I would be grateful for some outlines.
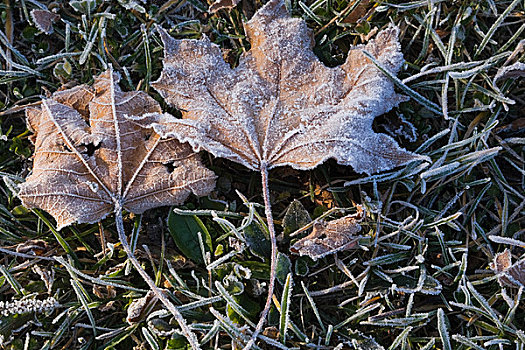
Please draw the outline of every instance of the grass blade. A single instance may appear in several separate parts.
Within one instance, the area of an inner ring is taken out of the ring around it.
[[[289,311],[290,313],[290,303],[292,295],[293,284],[292,275],[290,272],[287,276],[286,281],[284,285],[283,292],[281,299],[281,307],[279,327],[280,340],[282,344],[286,344],[286,335],[290,320]]]
[[[446,316],[442,308],[439,308],[437,312],[437,316],[438,330],[442,343],[443,347],[443,350],[452,350],[452,345],[451,347],[450,339],[446,317]]]

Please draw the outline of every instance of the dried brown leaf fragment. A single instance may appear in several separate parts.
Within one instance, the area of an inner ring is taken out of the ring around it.
[[[47,10],[37,9],[33,9],[30,13],[31,18],[33,21],[37,29],[48,35],[53,33],[54,29],[53,28],[53,24],[60,19],[60,16],[57,14]]]
[[[525,286],[525,259],[521,259],[513,264],[512,261],[512,255],[510,249],[506,249],[501,253],[496,254],[492,263],[490,263],[490,267],[496,274],[498,278],[498,283],[503,287],[512,287],[516,288]]]
[[[362,229],[359,224],[365,216],[365,212],[362,206],[358,205],[356,214],[349,215],[332,221],[328,221],[320,220],[314,224],[312,233],[296,242],[290,249],[292,253],[310,257],[311,259],[316,260],[325,256],[350,249],[356,246],[360,237],[357,235]]]
[[[156,304],[158,299],[153,292],[149,291],[145,296],[134,300],[129,306],[127,312],[126,322],[131,325],[140,322],[146,318],[148,314],[152,311]]]
[[[217,0],[209,7],[208,12],[212,14],[224,9],[225,10],[230,10],[235,7],[237,6],[240,1],[241,0]]]

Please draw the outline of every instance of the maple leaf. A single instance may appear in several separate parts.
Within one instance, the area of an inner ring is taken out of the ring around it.
[[[44,209],[55,218],[59,229],[72,223],[95,223],[112,213],[116,205],[133,213],[141,213],[148,209],[159,206],[181,204],[191,192],[199,196],[208,194],[215,186],[215,175],[201,164],[199,157],[189,146],[173,138],[163,139],[153,132],[127,120],[123,115],[135,115],[147,112],[162,112],[156,101],[143,92],[122,92],[117,85],[118,77],[109,70],[96,78],[93,88],[84,85],[54,93],[52,98],[42,101],[41,108],[30,108],[26,111],[28,126],[33,133],[31,139],[35,146],[33,161],[33,172],[20,187],[19,196],[26,207]]]
[[[315,55],[312,50],[314,43],[310,30],[302,19],[290,17],[282,0],[272,0],[259,10],[244,27],[252,47],[240,60],[238,67],[232,68],[224,61],[220,48],[205,37],[201,40],[175,40],[159,27],[164,45],[164,67],[159,79],[151,84],[168,103],[182,110],[183,119],[178,119],[168,114],[153,113],[131,118],[139,125],[152,128],[163,137],[177,137],[180,141],[190,143],[196,151],[203,149],[217,156],[229,159],[261,172],[266,215],[272,244],[271,274],[267,300],[258,324],[246,348],[250,348],[261,329],[271,304],[275,275],[277,248],[268,190],[268,169],[284,165],[304,170],[313,168],[330,158],[336,159],[338,163],[352,166],[355,171],[368,174],[393,168],[415,160],[429,159],[403,149],[389,136],[375,133],[372,128],[373,119],[396,106],[406,98],[395,93],[393,84],[367,56],[371,55],[384,68],[396,74],[404,63],[398,40],[398,28],[390,27],[378,33],[375,39],[366,45],[351,48],[345,63],[335,68],[326,67]]]
[[[158,288],[136,259],[125,235],[122,214],[122,208],[137,214],[158,206],[181,204],[192,192],[200,196],[208,194],[215,186],[215,175],[201,164],[198,154],[194,153],[189,145],[184,144],[173,138],[165,138],[126,119],[126,115],[161,112],[159,104],[143,92],[122,92],[118,86],[118,76],[110,69],[95,79],[93,87],[83,85],[54,93],[50,99],[43,100],[40,108],[30,108],[26,110],[28,127],[33,133],[31,140],[35,145],[33,160],[33,172],[20,187],[19,196],[26,207],[44,209],[55,218],[59,229],[73,223],[96,223],[114,211],[119,238],[131,262],[147,283],[155,295],[174,315],[193,348],[198,349],[198,342],[178,310]]]
[[[398,30],[395,26],[382,31],[368,45],[351,48],[345,64],[332,68],[326,67],[314,54],[311,48],[314,43],[310,32],[303,20],[289,17],[283,1],[273,0],[259,10],[244,27],[253,48],[240,60],[239,66],[233,69],[223,59],[220,48],[205,37],[201,40],[176,40],[160,29],[165,49],[164,68],[159,79],[151,85],[170,103],[183,111],[183,121],[166,114],[145,116],[140,124],[153,126],[159,134],[174,136],[190,143],[197,150],[202,148],[217,156],[237,161],[251,169],[258,170],[264,165],[269,169],[285,165],[304,170],[313,168],[330,158],[335,158],[340,164],[352,166],[357,172],[373,173],[402,165],[414,160],[426,158],[403,149],[389,136],[372,131],[372,119],[398,105],[404,98],[394,92],[394,84],[363,54],[364,49],[395,74],[402,66],[403,58],[397,38]]]
[[[297,241],[290,249],[292,253],[309,256],[314,261],[325,256],[349,249],[357,245],[357,242],[360,237],[355,235],[361,231],[359,223],[364,218],[364,210],[362,206],[358,205],[356,214],[348,215],[339,219],[327,222],[323,220],[319,221],[314,224],[312,233]]]

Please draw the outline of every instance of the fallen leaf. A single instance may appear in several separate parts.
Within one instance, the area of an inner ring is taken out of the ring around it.
[[[158,135],[127,120],[123,116],[162,111],[157,102],[143,92],[123,92],[118,88],[118,76],[109,70],[96,78],[93,88],[83,85],[53,94],[52,98],[42,101],[41,108],[30,108],[26,110],[28,126],[33,133],[31,140],[35,145],[33,160],[33,172],[20,187],[19,196],[26,207],[44,209],[56,219],[59,229],[72,223],[94,223],[103,219],[117,206],[134,213],[141,213],[148,209],[159,206],[181,204],[191,192],[199,196],[208,194],[214,187],[215,175],[201,164],[199,157],[189,146],[171,138],[163,139]]]
[[[274,326],[269,326],[271,327],[266,327],[262,333],[263,335],[272,339],[277,340],[279,337],[279,332],[278,328]]]
[[[47,10],[38,9],[34,9],[30,11],[30,15],[37,29],[48,35],[53,33],[53,23],[60,19],[59,15]]]
[[[131,325],[139,322],[146,318],[146,317],[152,310],[156,304],[158,300],[154,293],[150,290],[145,296],[135,300],[131,303],[127,310],[126,322]]]
[[[331,254],[349,249],[356,246],[359,236],[355,235],[361,231],[360,223],[364,217],[364,210],[362,206],[358,205],[356,214],[346,216],[339,219],[327,222],[323,220],[319,221],[314,224],[312,233],[296,242],[290,249],[292,253],[310,257],[311,259],[316,260]]]
[[[364,19],[363,17],[370,17],[369,11],[369,7],[374,8],[373,6],[370,6],[371,0],[361,0],[355,7],[355,1],[349,3],[347,8],[354,8],[347,16],[343,18],[341,22],[346,23],[350,23],[354,24],[359,22],[359,21]],[[344,13],[348,12],[343,10],[343,14]]]
[[[403,63],[403,58],[397,38],[398,28],[390,27],[378,33],[376,38],[366,45],[352,48],[345,64],[332,68],[326,67],[312,52],[313,41],[311,33],[302,19],[290,17],[282,1],[272,0],[257,12],[244,28],[252,46],[251,50],[241,58],[239,66],[233,69],[223,60],[220,48],[205,37],[201,40],[176,40],[159,28],[165,48],[164,68],[159,79],[151,84],[169,103],[182,110],[184,119],[178,119],[168,114],[150,114],[134,117],[140,125],[153,127],[160,135],[176,137],[191,144],[195,150],[205,149],[216,156],[234,160],[254,170],[289,165],[297,169],[311,169],[330,158],[335,158],[340,164],[352,166],[357,172],[373,173],[426,158],[403,149],[389,136],[375,133],[372,128],[373,119],[395,107],[406,98],[395,93],[393,83],[363,54],[364,49],[377,59],[381,64],[394,73],[399,71]]]
[[[141,127],[124,116],[146,113],[161,113],[160,105],[153,99],[141,91],[123,92],[118,85],[119,76],[110,69],[95,79],[93,87],[83,85],[54,93],[50,99],[43,100],[40,108],[27,108],[26,112],[28,128],[33,132],[31,140],[35,145],[33,160],[33,172],[20,187],[19,196],[26,207],[44,209],[54,217],[57,222],[58,230],[73,223],[96,223],[114,211],[119,239],[130,261],[149,286],[152,292],[174,316],[193,349],[200,349],[197,339],[178,310],[143,269],[126,238],[122,215],[123,209],[137,214],[158,206],[181,204],[192,193],[201,196],[213,191],[216,176],[201,164],[198,154],[194,153],[189,145],[180,142],[173,138],[162,138],[150,129]]]
[[[114,306],[117,301],[116,300],[112,300],[104,304],[101,305],[97,308],[102,312],[107,312],[116,310],[116,307]]]
[[[510,287],[518,287],[525,286],[525,259],[522,259],[513,264],[512,263],[512,257],[510,249],[505,249],[502,253],[498,253],[494,258],[493,262],[490,264],[490,268],[497,274],[499,284],[503,287],[505,286]]]

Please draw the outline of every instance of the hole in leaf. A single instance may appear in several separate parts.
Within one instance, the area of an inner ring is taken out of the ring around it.
[[[86,156],[91,157],[94,155],[95,151],[99,149],[101,147],[101,143],[97,144],[99,145],[94,145],[93,143],[89,143],[85,145],[84,144],[85,149],[82,153],[88,155]]]
[[[151,138],[152,134],[151,132],[147,132],[149,133],[144,133],[143,136],[144,141],[148,141]]]
[[[167,172],[171,174],[178,166],[173,163],[175,162],[170,162],[163,164],[166,168]]]

